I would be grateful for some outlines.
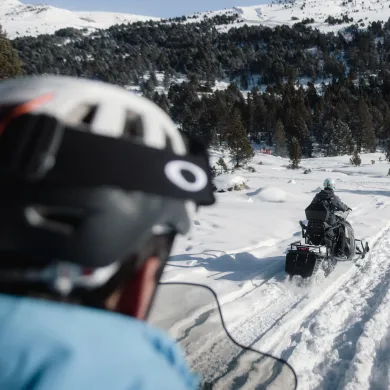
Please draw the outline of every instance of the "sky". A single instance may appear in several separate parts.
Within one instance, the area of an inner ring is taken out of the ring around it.
[[[21,0],[26,4],[47,4],[75,11],[106,11],[126,13],[159,17],[165,17],[180,16],[196,12],[200,12],[212,10],[218,10],[235,6],[255,5],[267,3],[270,0],[237,0],[233,1],[227,0],[199,0],[195,1],[183,0],[92,0]]]

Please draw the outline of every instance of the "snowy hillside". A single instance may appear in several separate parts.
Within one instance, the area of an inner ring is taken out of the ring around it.
[[[86,28],[91,31],[98,29],[106,29],[115,24],[130,23],[149,20],[159,20],[156,18],[127,14],[104,12],[74,12],[67,10],[45,5],[26,5],[17,0],[0,0],[0,23],[10,38],[14,38],[27,35],[34,36],[41,34],[52,34],[58,29],[70,27],[81,29]]]
[[[218,203],[215,207],[203,209],[193,222],[193,231],[176,244],[174,254],[164,275],[165,281],[177,282],[182,281],[202,283],[213,287],[223,304],[222,308],[229,330],[240,342],[263,351],[269,351],[288,360],[297,371],[300,390],[320,389],[324,390],[347,389],[363,390],[388,388],[390,337],[388,326],[390,318],[390,178],[387,174],[390,164],[378,161],[381,154],[362,155],[363,164],[359,167],[351,167],[346,156],[302,160],[302,167],[312,169],[312,174],[304,175],[303,170],[293,171],[286,169],[288,161],[281,158],[258,154],[250,165],[258,172],[237,171],[236,175],[247,179],[247,190],[217,194]],[[298,221],[304,219],[304,211],[327,176],[337,180],[336,192],[346,204],[353,209],[349,219],[355,230],[356,238],[366,238],[372,247],[369,256],[355,264],[341,262],[327,279],[319,277],[313,286],[300,287],[288,281],[284,273],[285,253],[290,243],[300,239],[301,235]],[[201,339],[202,347],[191,343],[191,336],[206,317],[215,322],[216,314],[198,312],[196,316],[190,316],[172,330],[172,334],[182,341],[190,353],[190,361],[198,362],[200,358],[205,359],[205,345],[210,352],[220,347],[215,340],[219,340],[218,332],[213,328]],[[220,156],[216,152],[212,158],[216,159]],[[184,310],[178,303],[177,311]],[[377,160],[373,166],[370,160]]]
[[[241,22],[222,27],[222,31],[234,27],[239,27],[245,24],[252,25],[263,25],[271,27],[284,24],[291,25],[305,19],[314,19],[314,23],[310,23],[311,26],[325,32],[332,31],[336,31],[351,24],[352,23],[346,23],[330,25],[324,21],[330,16],[340,20],[345,15],[353,19],[353,23],[366,24],[371,21],[387,21],[390,16],[390,0],[320,0],[298,0],[292,1],[280,0],[274,1],[272,3],[245,7],[236,7],[219,11],[214,11],[196,14],[194,19],[189,19],[190,22],[203,20],[205,16],[209,17],[226,14],[231,15],[236,13],[240,16]]]
[[[275,0],[269,4],[240,7],[216,11],[200,12],[190,16],[185,23],[189,23],[201,21],[206,17],[211,17],[219,15],[239,15],[239,22],[232,24],[217,26],[222,32],[232,27],[239,27],[245,25],[263,25],[271,27],[284,24],[290,25],[306,19],[313,19],[311,26],[325,32],[332,31],[337,31],[353,23],[357,23],[362,27],[371,21],[387,21],[390,16],[390,0],[302,0]],[[74,12],[45,5],[26,5],[17,0],[0,0],[0,22],[11,38],[29,35],[34,36],[46,33],[50,34],[61,28],[72,27],[81,29],[86,28],[91,31],[96,29],[107,28],[116,24],[150,20],[159,20],[158,18],[128,14],[101,12]],[[330,25],[324,21],[330,16],[341,21],[343,17],[353,18],[353,22]]]

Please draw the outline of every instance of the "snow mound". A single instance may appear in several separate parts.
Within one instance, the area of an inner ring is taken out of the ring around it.
[[[218,193],[219,192],[233,191],[232,190],[238,191],[244,189],[246,186],[247,179],[243,178],[243,177],[231,174],[222,174],[224,175],[217,176],[213,181],[215,189]]]
[[[287,183],[292,184],[296,184],[296,181],[293,179],[292,179]]]
[[[282,203],[286,202],[287,198],[287,193],[284,191],[278,188],[274,187],[271,187],[263,189],[258,193],[257,198],[262,200],[266,202],[275,203]]]

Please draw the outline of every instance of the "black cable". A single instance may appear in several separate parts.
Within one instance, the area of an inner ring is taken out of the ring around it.
[[[245,346],[236,341],[231,335],[227,329],[223,316],[221,306],[217,295],[215,291],[211,288],[207,286],[199,284],[186,282],[160,282],[159,285],[174,285],[179,286],[177,285],[185,286],[200,287],[206,289],[213,295],[216,302],[221,321],[222,326],[228,337],[234,344],[244,350],[253,352],[264,356],[269,357],[279,362],[288,366],[291,370],[294,376],[294,380],[295,384],[294,390],[296,390],[298,385],[298,380],[297,375],[293,367],[285,360],[281,358],[276,357],[268,353],[262,352],[257,350],[250,347]]]

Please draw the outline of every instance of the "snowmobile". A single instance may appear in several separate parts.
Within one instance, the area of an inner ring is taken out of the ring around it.
[[[355,261],[359,258],[364,259],[370,249],[367,242],[355,238],[353,228],[346,220],[350,212],[334,212],[338,222],[334,226],[327,223],[330,210],[324,204],[316,205],[311,204],[305,211],[307,222],[300,221],[304,243],[298,241],[291,244],[286,256],[286,260],[285,269],[286,273],[292,277],[297,275],[305,279],[309,278],[322,268],[326,277],[331,273],[339,261]]]

